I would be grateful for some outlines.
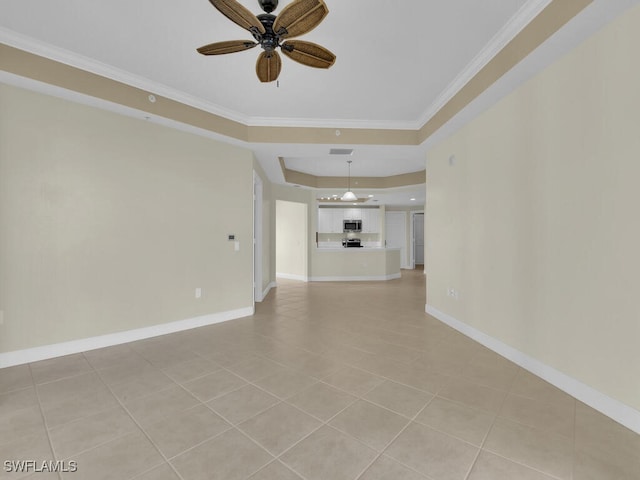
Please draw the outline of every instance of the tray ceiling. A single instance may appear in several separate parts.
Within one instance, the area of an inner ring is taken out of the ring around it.
[[[278,158],[286,158],[287,168],[318,176],[345,176],[347,158],[328,156],[328,148],[336,146],[354,148],[352,174],[367,177],[388,176],[424,170],[428,143],[465,123],[625,9],[637,4],[638,0],[575,0],[589,7],[487,89],[425,142],[376,141],[375,128],[393,138],[411,138],[410,132],[418,130],[540,12],[560,0],[458,0],[454,1],[414,0],[393,3],[380,0],[325,0],[330,11],[323,23],[300,39],[322,44],[337,55],[336,64],[329,70],[311,69],[284,58],[279,84],[260,84],[255,75],[256,49],[223,56],[205,57],[195,52],[198,46],[217,41],[249,38],[249,33],[229,21],[205,0],[150,0],[94,2],[79,0],[3,0],[0,4],[0,42],[93,73],[246,125],[249,129],[262,127],[307,128],[304,142],[297,141],[296,129],[273,140],[270,131],[253,130],[248,139],[228,138],[231,142],[251,148],[272,182],[284,183]],[[256,0],[239,0],[253,13],[262,13]],[[142,111],[139,117],[166,124],[167,120]],[[315,134],[308,128],[330,129],[331,136]],[[368,138],[367,142],[347,140],[359,128],[356,138]],[[291,0],[281,0],[277,13]],[[216,138],[227,138],[220,130]]]

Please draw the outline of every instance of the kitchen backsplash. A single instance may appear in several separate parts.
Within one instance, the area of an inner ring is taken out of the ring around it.
[[[361,244],[366,247],[380,247],[381,245],[380,234],[376,233],[364,233],[332,234],[322,233],[318,235],[318,246],[323,247],[342,247],[342,238],[358,238],[361,240]]]

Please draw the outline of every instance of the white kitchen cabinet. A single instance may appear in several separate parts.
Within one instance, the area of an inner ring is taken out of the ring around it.
[[[362,208],[362,233],[379,233],[379,209],[375,208]]]
[[[371,229],[370,233],[380,233],[380,210],[376,208],[374,209],[369,210],[369,221],[371,225]]]
[[[362,209],[358,208],[345,208],[347,209],[343,209],[344,213],[344,215],[343,219],[348,220],[362,220]]]
[[[368,233],[369,215],[369,209],[361,209],[361,216],[360,220],[362,221],[362,233]]]
[[[331,233],[343,233],[344,230],[343,225],[343,220],[344,218],[342,209],[332,209],[333,212],[332,215]]]
[[[318,233],[343,233],[343,209],[327,208],[318,208]]]
[[[343,233],[343,220],[361,220],[363,227],[363,233],[380,233],[380,217],[378,208],[318,208],[318,233]]]

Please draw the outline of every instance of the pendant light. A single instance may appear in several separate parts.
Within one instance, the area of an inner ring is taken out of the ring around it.
[[[349,160],[347,161],[348,165],[348,189],[347,191],[341,198],[342,201],[357,201],[357,196],[351,191],[350,184],[350,167],[352,162],[353,161]]]

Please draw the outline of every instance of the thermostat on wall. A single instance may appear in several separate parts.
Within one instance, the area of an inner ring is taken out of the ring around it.
[[[235,235],[233,234],[229,234],[228,237],[228,241],[234,241],[235,239]]]

